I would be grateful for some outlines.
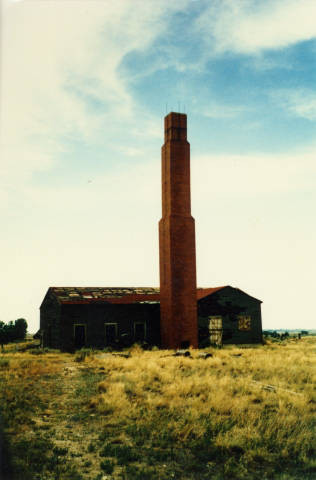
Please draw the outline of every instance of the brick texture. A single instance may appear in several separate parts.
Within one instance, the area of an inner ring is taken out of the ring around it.
[[[164,348],[177,348],[190,346],[197,347],[198,343],[196,284],[195,226],[191,215],[190,196],[190,146],[187,140],[187,119],[185,114],[171,112],[165,119],[165,142],[162,148],[162,218],[159,223],[160,278],[161,341]]]

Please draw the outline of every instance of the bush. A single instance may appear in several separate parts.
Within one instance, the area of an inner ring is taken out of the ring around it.
[[[0,361],[0,369],[5,369],[9,367],[10,365],[10,361],[7,359],[1,358]]]
[[[140,457],[138,453],[134,448],[127,445],[120,445],[108,443],[109,444],[105,444],[102,450],[99,455],[102,457],[112,457],[116,458],[119,465],[125,465],[135,461],[139,460]]]
[[[114,464],[109,460],[105,460],[100,463],[100,465],[101,469],[106,473],[111,474],[113,472],[114,468]]]

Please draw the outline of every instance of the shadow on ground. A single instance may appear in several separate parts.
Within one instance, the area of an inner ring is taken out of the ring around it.
[[[2,420],[0,416],[0,479],[3,480],[14,480],[9,451],[7,440],[7,439],[4,433],[4,428]]]

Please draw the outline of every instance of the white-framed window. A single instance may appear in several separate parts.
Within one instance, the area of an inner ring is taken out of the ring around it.
[[[250,331],[251,329],[251,316],[247,315],[238,315],[238,329],[241,331]]]

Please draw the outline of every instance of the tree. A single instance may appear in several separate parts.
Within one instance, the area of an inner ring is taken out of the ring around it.
[[[14,321],[14,331],[15,339],[17,340],[21,340],[25,339],[26,334],[27,330],[27,323],[25,319],[24,318],[20,318]]]
[[[13,322],[14,321],[9,321],[9,323],[5,326],[7,341],[6,343],[9,343],[14,341],[15,339],[15,326]]]
[[[24,340],[27,330],[27,324],[26,319],[20,318],[14,321],[16,322],[11,321],[6,324],[0,320],[0,343],[2,350],[5,344],[12,342],[16,340]]]
[[[4,344],[8,343],[7,342],[7,327],[5,323],[1,321],[0,322],[0,344],[3,351]]]

